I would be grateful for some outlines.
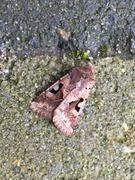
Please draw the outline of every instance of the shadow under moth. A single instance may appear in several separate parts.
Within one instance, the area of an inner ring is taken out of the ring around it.
[[[54,83],[54,84],[44,91],[31,102],[30,107],[31,110],[36,113],[42,117],[46,119],[51,119],[58,130],[66,136],[70,136],[73,132],[73,130],[76,125],[78,121],[79,116],[81,113],[84,107],[86,101],[89,95],[89,93],[92,87],[95,83],[93,66],[90,63],[82,67],[75,67],[67,74]]]

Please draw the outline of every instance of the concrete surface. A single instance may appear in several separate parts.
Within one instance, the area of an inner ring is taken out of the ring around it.
[[[114,58],[96,59],[92,61],[95,70],[96,84],[91,93],[83,113],[75,130],[73,135],[69,138],[65,137],[59,133],[52,123],[30,112],[29,107],[29,102],[34,98],[37,93],[50,85],[61,76],[67,72],[72,66],[86,62],[75,59],[60,58],[47,56],[43,56],[32,58],[27,58],[25,61],[19,60],[14,56],[8,61],[1,61],[0,64],[1,69],[0,80],[0,146],[0,179],[5,180],[13,179],[42,180],[87,180],[91,179],[118,180],[131,180],[135,179],[135,103],[135,61],[124,61],[118,58]]]

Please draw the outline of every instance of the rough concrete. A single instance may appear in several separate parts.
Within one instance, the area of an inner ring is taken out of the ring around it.
[[[92,62],[95,68],[96,84],[91,93],[88,101],[84,109],[84,113],[81,117],[73,135],[69,138],[65,137],[59,133],[52,123],[33,114],[29,109],[29,103],[39,91],[47,87],[64,74],[73,66],[81,63],[76,59],[59,58],[46,56],[42,56],[33,58],[28,58],[24,61],[18,60],[15,56],[7,61],[4,60],[0,62],[0,119],[0,179],[9,180],[9,179],[46,180],[87,180],[91,179],[118,180],[122,179],[127,180],[135,179],[135,168],[134,164],[135,152],[135,80],[135,61],[123,61],[117,58],[96,59]]]

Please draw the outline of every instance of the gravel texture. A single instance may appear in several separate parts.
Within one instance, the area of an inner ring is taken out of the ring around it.
[[[65,73],[72,67],[83,62],[78,60],[45,56],[28,58],[24,61],[13,58],[8,61],[1,61],[0,64],[1,69],[0,74],[0,123],[0,179],[8,180],[11,179],[25,179],[29,180],[33,179],[44,180],[86,180],[91,179],[118,180],[122,179],[127,180],[135,179],[135,132],[135,85],[135,61],[124,61],[117,58],[113,58],[97,59],[92,62],[94,66],[96,79],[96,84],[92,91],[83,113],[75,130],[73,135],[69,138],[65,137],[55,128],[51,122],[37,116],[29,110],[29,104],[38,92],[46,88]]]
[[[5,57],[8,58],[12,54],[16,54],[20,58],[25,58],[29,56],[48,54],[57,54],[62,51],[58,47],[59,38],[56,32],[56,28],[60,28],[64,29],[72,34],[72,39],[73,43],[77,49],[82,50],[89,51],[91,55],[95,57],[100,56],[108,56],[117,55],[123,58],[127,59],[135,57],[135,0],[121,0],[123,1],[115,0],[104,0],[100,1],[86,0],[79,0],[71,1],[63,0],[59,1],[53,0],[52,1],[46,0],[19,0],[0,0],[0,50],[1,60]],[[108,48],[103,52],[104,47]]]

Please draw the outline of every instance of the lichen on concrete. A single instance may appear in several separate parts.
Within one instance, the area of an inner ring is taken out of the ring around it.
[[[25,61],[21,60],[12,59],[12,61],[0,61],[0,108],[1,106],[0,117],[0,179],[34,179],[53,180],[57,179],[62,180],[76,179],[80,180],[95,179],[134,179],[134,161],[135,153],[131,150],[135,150],[135,126],[134,122],[135,112],[135,90],[135,61],[124,61],[117,58],[96,59],[92,62],[94,66],[96,79],[96,84],[91,93],[83,113],[75,130],[73,135],[69,138],[62,136],[51,122],[39,117],[31,112],[29,108],[29,103],[40,91],[45,89],[68,71],[72,67],[86,62],[78,62],[78,60],[45,56],[27,58]]]

